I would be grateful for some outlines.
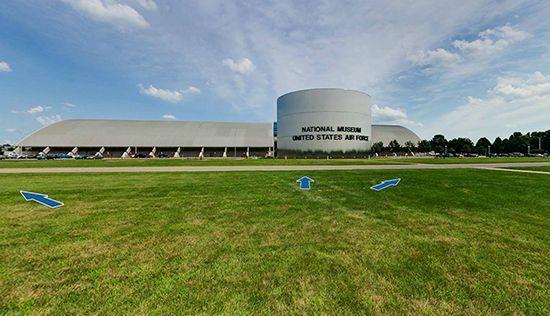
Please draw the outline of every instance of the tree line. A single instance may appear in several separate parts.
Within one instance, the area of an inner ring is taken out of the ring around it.
[[[372,148],[373,151],[379,153],[386,151],[393,152],[404,152],[408,151],[444,153],[478,154],[482,155],[493,154],[511,153],[516,152],[525,153],[529,152],[533,154],[550,152],[550,130],[545,131],[524,133],[516,132],[504,139],[498,137],[492,142],[486,137],[481,137],[474,143],[471,139],[459,137],[449,140],[446,139],[444,135],[440,134],[435,135],[431,140],[423,140],[416,144],[409,142],[401,144],[396,140],[391,141],[388,146],[384,146],[382,142],[373,143]]]

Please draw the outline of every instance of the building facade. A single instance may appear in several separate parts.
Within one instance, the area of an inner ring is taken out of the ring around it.
[[[46,151],[52,154],[71,152],[81,154],[92,155],[101,150],[104,157],[122,157],[124,153],[151,156],[158,156],[162,154],[171,157],[248,157],[253,156],[262,157],[273,154],[273,135],[271,123],[194,122],[142,121],[118,120],[65,120],[45,127],[21,140],[18,145],[22,154],[35,154]]]
[[[372,144],[381,141],[386,146],[395,138],[402,146],[408,142],[415,144],[421,140],[417,135],[405,127],[393,125],[371,125],[371,99],[369,95],[359,91],[339,89],[308,89],[289,93],[277,98],[277,120],[275,124],[265,123],[154,121],[106,120],[65,120],[45,127],[26,137],[17,144],[18,152],[23,155],[50,154],[93,155],[98,153],[105,157],[128,157],[132,156],[167,157],[244,157],[305,156],[312,154],[366,154],[370,151]]]
[[[350,152],[365,153],[370,150],[372,141],[371,124],[371,97],[367,94],[358,91],[339,89],[308,89],[289,93],[277,98],[277,149],[279,153],[297,154],[309,152],[332,153],[339,152],[343,153]]]

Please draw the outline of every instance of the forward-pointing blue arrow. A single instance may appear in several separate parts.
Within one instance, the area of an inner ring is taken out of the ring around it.
[[[399,184],[400,180],[400,178],[395,179],[389,180],[384,181],[379,184],[372,186],[370,189],[377,191],[380,191],[387,188],[391,186],[396,186]]]
[[[303,177],[302,177],[295,182],[300,182],[300,189],[303,190],[309,190],[310,188],[310,184],[311,182],[315,182],[314,180],[306,176],[305,176]]]
[[[21,195],[25,198],[26,201],[33,201],[48,207],[51,208],[56,208],[65,205],[61,202],[48,198],[48,195],[44,194],[37,193],[24,191],[20,191]]]

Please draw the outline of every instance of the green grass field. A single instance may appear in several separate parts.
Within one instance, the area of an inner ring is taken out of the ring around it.
[[[32,174],[0,175],[0,313],[109,314],[362,314],[515,314],[548,315],[550,311],[550,180],[546,175],[476,170],[375,170],[371,171],[317,171],[306,174],[316,180],[311,191],[299,191],[295,180],[304,174],[300,172],[259,172],[108,174]],[[23,200],[18,190],[46,193],[66,204],[53,210]],[[372,184],[395,177],[403,179],[400,185],[378,193],[368,189]]]
[[[515,168],[517,167],[511,168],[508,169],[515,169],[530,170],[539,171],[550,172],[550,166],[538,166],[534,167],[523,167]]]
[[[204,160],[192,159],[114,159],[92,160],[74,160],[70,159],[60,160],[0,160],[0,168],[30,168],[53,167],[134,167],[157,166],[213,166],[266,165],[370,165],[393,164],[414,164],[418,163],[435,164],[480,163],[511,162],[539,162],[546,161],[550,162],[550,158],[537,158],[525,157],[523,158],[447,158],[443,159],[425,158],[402,158],[398,159],[392,158],[360,159],[280,159],[208,159]]]
[[[255,166],[272,165],[353,165],[357,164],[364,165],[399,164],[407,164],[407,161],[392,159],[287,159],[219,159],[215,158],[202,160],[194,159],[113,159],[91,160],[74,160],[70,159],[62,160],[6,160],[0,161],[0,168],[29,168],[52,167],[140,167],[177,166],[230,166],[251,165]]]

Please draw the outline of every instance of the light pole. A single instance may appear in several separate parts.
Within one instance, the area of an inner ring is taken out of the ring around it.
[[[530,147],[531,147],[529,144],[527,149],[528,149],[527,153],[529,157],[530,154]]]
[[[490,157],[491,153],[491,145],[488,145],[488,157]]]
[[[447,155],[447,145],[445,145],[444,148],[445,151],[445,155]]]

